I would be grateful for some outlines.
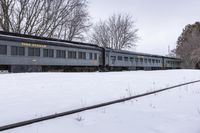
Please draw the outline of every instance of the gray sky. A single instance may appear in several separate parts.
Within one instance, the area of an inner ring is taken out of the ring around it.
[[[136,51],[164,55],[168,53],[168,45],[171,49],[175,48],[177,39],[181,33],[183,28],[188,24],[192,24],[196,21],[200,21],[200,0],[89,0],[89,11],[94,23],[101,19],[103,20],[107,18],[114,13],[127,13],[131,15],[136,22],[136,27],[139,28],[139,32],[140,39],[137,44]]]

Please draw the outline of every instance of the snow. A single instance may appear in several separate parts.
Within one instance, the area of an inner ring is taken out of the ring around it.
[[[0,126],[29,119],[70,110],[103,102],[129,96],[178,84],[200,79],[200,71],[196,70],[168,70],[164,71],[138,71],[112,72],[102,73],[98,72],[92,73],[32,73],[10,74],[0,74]],[[114,105],[83,112],[81,113],[63,117],[11,130],[3,131],[6,133],[53,133],[57,132],[62,133],[68,132],[75,133],[120,133],[124,132],[129,133],[135,132],[148,133],[200,133],[200,83],[196,83],[194,84],[181,87],[154,95],[149,96]]]

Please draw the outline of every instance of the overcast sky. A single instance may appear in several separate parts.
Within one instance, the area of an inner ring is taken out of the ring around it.
[[[93,22],[96,22],[101,19],[103,20],[108,18],[111,15],[115,13],[127,13],[131,15],[136,22],[136,26],[139,30],[139,34],[140,40],[137,44],[136,51],[164,55],[168,53],[168,45],[171,49],[175,48],[177,39],[181,33],[183,28],[188,24],[192,24],[196,21],[200,21],[200,0],[89,0],[89,11],[92,18]]]

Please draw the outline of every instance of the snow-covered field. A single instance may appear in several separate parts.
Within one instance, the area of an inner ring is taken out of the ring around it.
[[[165,71],[143,71],[121,72],[117,72],[101,73],[97,72],[93,73],[37,73],[15,74],[0,74],[0,126],[16,122],[69,110],[104,102],[109,100],[113,100],[153,90],[159,89],[177,84],[200,79],[200,71],[196,70],[169,70]],[[200,83],[194,83],[196,84],[189,85],[146,97],[89,111],[77,114],[43,122],[3,132],[7,133],[64,133],[68,132],[73,133],[129,133],[137,132],[138,133],[200,133]]]

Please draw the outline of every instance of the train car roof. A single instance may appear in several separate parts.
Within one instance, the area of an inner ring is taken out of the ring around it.
[[[108,48],[106,49],[109,50],[110,50],[117,53],[125,54],[129,54],[143,56],[157,57],[162,58],[162,57],[170,59],[175,59],[180,60],[180,58],[174,57],[170,57],[161,55],[157,55],[145,53],[131,51],[123,50],[116,50]]]
[[[98,45],[87,43],[72,41],[70,41],[64,40],[51,38],[36,36],[29,35],[14,33],[2,31],[0,31],[0,35],[1,39],[3,39],[7,40],[7,38],[12,38],[14,42],[15,41],[24,41],[24,40],[28,42],[28,41],[32,42],[30,41],[35,41],[49,45],[54,45],[55,43],[55,46],[67,46],[65,45],[71,46],[75,46],[91,48],[101,48]],[[52,44],[49,44],[50,43]]]

